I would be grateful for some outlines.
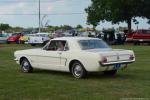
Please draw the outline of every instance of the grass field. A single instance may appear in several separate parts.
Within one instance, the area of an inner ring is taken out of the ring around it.
[[[12,44],[6,45],[0,44],[0,100],[120,100],[123,98],[145,98],[145,100],[150,100],[150,46],[134,46],[130,45],[120,46],[113,46],[113,48],[117,48],[130,49],[134,50],[136,57],[136,62],[128,67],[127,69],[123,70],[119,70],[116,76],[113,77],[105,76],[101,73],[94,74],[90,74],[88,78],[86,79],[77,79],[73,78],[71,74],[67,73],[47,71],[41,70],[34,70],[34,72],[29,74],[27,74],[20,72],[19,64],[18,66],[13,59],[14,59],[13,52],[16,50],[31,48],[33,47],[26,45],[18,45]]]

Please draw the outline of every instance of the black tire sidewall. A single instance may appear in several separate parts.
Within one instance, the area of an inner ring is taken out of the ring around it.
[[[36,46],[36,44],[31,44],[31,46]]]
[[[87,73],[83,65],[79,62],[75,62],[75,64],[74,62],[71,68],[71,72],[74,77],[78,79],[83,78],[85,78],[87,74]],[[74,70],[76,65],[79,65],[82,69],[82,74],[80,76],[76,76]]]

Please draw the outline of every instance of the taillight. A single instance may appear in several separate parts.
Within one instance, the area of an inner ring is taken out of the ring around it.
[[[129,60],[134,60],[134,55],[130,55]]]

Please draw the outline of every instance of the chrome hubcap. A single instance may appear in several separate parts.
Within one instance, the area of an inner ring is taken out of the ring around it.
[[[77,77],[81,76],[82,72],[82,67],[79,65],[75,65],[74,72],[74,73]]]
[[[25,61],[23,64],[23,70],[26,71],[27,71],[29,66],[28,62]]]

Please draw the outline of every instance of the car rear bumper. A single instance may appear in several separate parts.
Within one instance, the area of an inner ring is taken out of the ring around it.
[[[132,61],[123,61],[117,62],[105,63],[101,63],[100,61],[100,64],[102,67],[115,65],[116,64],[122,64],[126,65],[130,64],[134,62],[134,60]]]

